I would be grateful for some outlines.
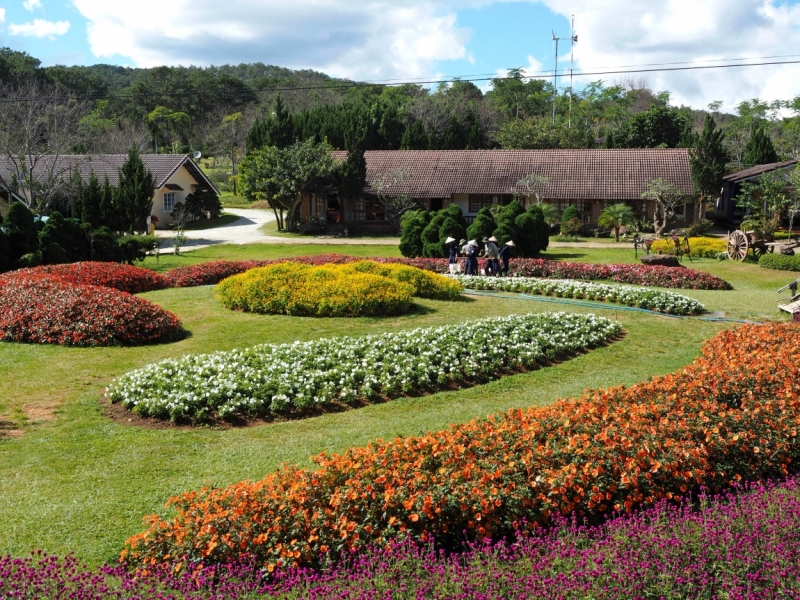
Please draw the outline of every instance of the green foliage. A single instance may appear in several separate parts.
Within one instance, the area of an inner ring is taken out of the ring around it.
[[[644,112],[636,114],[620,127],[614,134],[614,148],[636,148],[677,147],[681,139],[686,121],[675,109],[671,109],[664,106],[657,105]]]
[[[648,182],[646,191],[642,193],[641,198],[652,201],[656,204],[653,219],[654,231],[657,237],[660,237],[676,207],[685,202],[685,197],[681,189],[669,180],[662,178],[656,178],[649,181]]]
[[[423,253],[424,244],[422,240],[422,232],[433,217],[429,211],[422,210],[406,212],[401,221],[402,227],[402,233],[399,248],[402,255],[411,258],[421,257]]]
[[[621,227],[633,224],[635,220],[635,215],[631,207],[623,203],[617,203],[606,207],[599,216],[598,223],[600,227],[611,229],[614,231],[615,241],[619,242],[619,231]]]
[[[337,192],[340,198],[359,198],[363,192],[366,182],[366,174],[367,170],[363,144],[355,144],[348,151],[347,159],[336,167]]]
[[[476,240],[479,244],[483,238],[492,236],[497,228],[497,223],[489,208],[483,206],[477,214],[472,224],[467,227],[465,237],[469,240]]]
[[[2,218],[0,218],[0,273],[10,270],[15,262],[12,258],[11,253],[11,249],[8,237],[2,227]]]
[[[742,162],[747,165],[757,165],[774,163],[778,161],[778,157],[769,135],[762,124],[756,125],[750,138],[745,146]]]
[[[218,219],[222,211],[222,206],[219,197],[212,190],[200,190],[189,194],[185,199],[182,208],[196,219]]]
[[[155,182],[152,173],[145,167],[135,146],[131,146],[127,158],[120,170],[119,177],[119,184],[114,197],[116,210],[120,212],[123,217],[121,231],[132,232],[146,232],[146,219],[152,213]]]
[[[528,119],[516,119],[510,120],[503,124],[497,133],[496,138],[501,147],[508,149],[556,149],[589,148],[594,147],[594,136],[590,130],[576,127],[568,127],[563,123],[553,124],[549,118],[530,118]]]
[[[283,149],[291,145],[296,139],[292,115],[290,114],[279,92],[276,98],[272,116],[257,120],[249,132],[246,139],[246,148],[248,153],[269,146]]]
[[[793,271],[800,271],[800,255],[785,255],[772,253],[768,253],[762,255],[759,259],[758,263],[760,267],[774,270]]]
[[[26,206],[19,202],[13,202],[10,207],[4,222],[5,231],[8,237],[10,252],[11,262],[15,263],[23,256],[35,252],[38,248],[38,231],[35,223],[33,214]]]
[[[581,222],[581,215],[577,208],[573,206],[568,206],[564,211],[561,217],[562,229],[562,235],[575,235],[575,233],[565,233],[564,228],[565,224],[569,223],[575,220]]]
[[[81,209],[80,218],[83,223],[88,223],[92,228],[96,228],[105,224],[102,207],[104,190],[100,185],[96,174],[92,172],[87,184],[81,186],[80,197],[80,201]]]
[[[445,245],[445,241],[448,237],[452,237],[457,241],[466,237],[466,231],[463,225],[447,213],[447,211],[442,211],[446,215],[439,230],[439,239],[440,241],[438,245],[439,252],[438,256],[447,256],[449,253]]]
[[[38,246],[42,256],[43,264],[57,264],[69,262],[76,262],[87,259],[90,253],[89,242],[77,219],[64,218],[57,210],[50,214],[47,222],[39,233],[38,238]]]
[[[541,208],[536,205],[532,205],[526,211],[515,218],[514,223],[518,235],[514,240],[518,255],[525,257],[533,257],[538,256],[540,252],[546,250],[549,244],[549,227],[545,221]],[[502,240],[495,231],[495,236],[502,244],[509,240]],[[506,227],[502,223],[501,228]]]
[[[438,211],[432,218],[428,224],[423,230],[421,234],[421,240],[423,245],[422,252],[422,257],[441,258],[443,255],[443,243],[444,239],[440,237],[440,231],[447,217],[442,211]]]
[[[119,239],[118,243],[120,251],[117,259],[130,264],[143,261],[146,257],[148,252],[153,251],[160,243],[160,239],[154,236],[140,235],[128,235]]]
[[[465,220],[462,209],[456,203],[452,203],[444,209],[445,214],[454,220],[459,225],[466,230],[467,226],[466,218]],[[457,240],[463,238],[467,234],[460,236],[454,236]]]
[[[695,137],[689,153],[691,174],[696,189],[704,198],[712,198],[719,194],[722,184],[722,179],[726,172],[726,166],[730,159],[729,154],[724,144],[725,135],[722,131],[716,128],[716,124],[711,115],[707,114],[705,120],[703,131],[700,135]]]

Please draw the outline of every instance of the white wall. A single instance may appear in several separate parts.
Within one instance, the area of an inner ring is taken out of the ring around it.
[[[168,212],[164,211],[163,197],[165,193],[175,193],[175,203],[183,203],[185,199],[192,191],[192,186],[198,183],[185,167],[181,167],[166,183],[179,185],[184,190],[173,192],[165,188],[155,190],[153,201],[153,208],[151,214],[155,216],[159,219],[157,228],[162,229],[169,228],[172,224],[174,220]]]

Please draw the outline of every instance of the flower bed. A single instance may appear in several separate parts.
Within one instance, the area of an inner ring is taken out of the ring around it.
[[[4,277],[0,286],[0,340],[18,342],[83,346],[95,346],[149,344],[171,341],[182,338],[184,334],[177,316],[144,299],[111,288],[70,283],[43,273],[15,272]]]
[[[447,388],[452,385],[492,379],[502,374],[504,368],[528,368],[553,357],[570,354],[601,344],[621,332],[620,326],[606,319],[589,315],[558,313],[487,319],[442,327],[419,329],[355,338],[346,337],[279,345],[261,345],[248,349],[171,359],[128,373],[109,387],[108,398],[144,416],[203,419],[215,413],[225,417],[236,415],[267,415],[301,410],[334,402],[391,398],[407,393],[425,393]]]
[[[800,485],[796,478],[777,485],[741,487],[740,493],[715,497],[701,496],[701,510],[694,510],[691,503],[665,504],[628,516],[617,517],[598,527],[581,527],[564,520],[559,526],[505,543],[475,545],[451,556],[436,552],[434,544],[375,545],[323,570],[288,569],[267,579],[257,565],[247,562],[219,565],[193,565],[192,569],[175,569],[168,565],[137,574],[109,565],[90,570],[75,559],[36,555],[25,558],[0,557],[0,597],[11,599],[68,597],[77,600],[153,598],[235,600],[242,598],[268,598],[334,600],[345,598],[417,598],[436,599],[467,598],[526,600],[560,598],[731,598],[756,600],[797,597],[800,590]]]
[[[383,316],[404,314],[411,306],[415,287],[380,275],[359,272],[334,265],[315,267],[292,262],[286,262],[265,267],[256,268],[224,280],[217,286],[217,295],[227,308],[265,314],[286,314],[296,316],[337,317]]]
[[[706,309],[702,304],[695,300],[679,294],[644,288],[621,285],[611,285],[586,282],[529,278],[525,277],[501,278],[458,275],[453,277],[467,289],[521,292],[537,295],[593,300],[633,306],[669,314],[681,315],[700,314]]]
[[[166,271],[164,275],[171,282],[174,287],[193,287],[207,285],[214,285],[227,278],[270,263],[269,261],[211,261],[192,265],[179,267]]]
[[[727,241],[723,239],[707,237],[693,237],[688,238],[691,257],[704,258],[715,258],[721,253],[726,252],[727,246]],[[650,253],[659,254],[667,254],[674,255],[676,251],[675,241],[668,237],[658,240],[654,240],[650,248]]]
[[[4,279],[30,275],[34,276],[43,275],[69,283],[84,285],[91,285],[112,288],[134,294],[168,288],[172,286],[170,281],[166,278],[149,269],[129,265],[107,262],[88,261],[75,263],[44,266],[10,272],[4,276],[0,276],[0,282]]]
[[[795,323],[744,326],[721,333],[704,345],[702,355],[684,370],[637,385],[590,392],[583,397],[452,426],[449,430],[354,448],[341,455],[318,455],[315,470],[287,466],[257,482],[241,482],[222,489],[201,489],[170,499],[175,514],[163,521],[158,515],[146,518],[147,530],[129,539],[121,557],[132,565],[158,563],[172,558],[224,562],[246,553],[272,569],[283,565],[316,565],[321,553],[408,538],[424,542],[433,537],[440,547],[459,548],[464,538],[499,538],[516,532],[534,530],[560,513],[597,522],[613,511],[646,507],[705,486],[713,491],[727,489],[738,481],[786,476],[800,461],[800,347],[795,343],[800,330]]]

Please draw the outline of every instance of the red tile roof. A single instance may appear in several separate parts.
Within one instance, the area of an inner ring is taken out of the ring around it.
[[[381,173],[397,168],[408,169],[412,177],[393,187],[392,193],[405,194],[415,198],[445,198],[457,193],[488,194],[504,194],[521,178],[532,173],[549,177],[549,182],[543,187],[543,197],[547,199],[579,200],[586,199],[629,200],[640,199],[650,179],[663,178],[671,181],[687,194],[695,193],[690,173],[688,149],[587,149],[583,150],[450,150],[366,151],[365,156],[367,167],[367,185],[365,192],[372,193],[369,183]],[[341,161],[346,157],[346,152],[338,151],[333,154]]]

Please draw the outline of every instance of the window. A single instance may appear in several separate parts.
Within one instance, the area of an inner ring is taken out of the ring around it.
[[[385,210],[383,204],[379,201],[375,199],[366,198],[359,198],[355,201],[353,214],[354,220],[360,221],[385,220]]]
[[[470,213],[477,213],[482,208],[487,207],[491,207],[492,205],[497,203],[497,197],[492,195],[484,194],[470,194],[468,207]]]
[[[174,211],[175,203],[175,193],[164,193],[163,198],[163,202],[164,212],[168,213],[172,213]]]

